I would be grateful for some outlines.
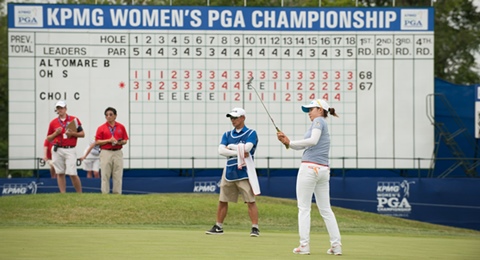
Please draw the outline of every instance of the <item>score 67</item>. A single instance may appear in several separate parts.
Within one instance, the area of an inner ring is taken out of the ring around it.
[[[373,80],[372,82],[373,76],[373,72],[369,71],[359,71],[358,76],[359,81],[359,85],[358,86],[360,90],[370,90],[373,86]]]

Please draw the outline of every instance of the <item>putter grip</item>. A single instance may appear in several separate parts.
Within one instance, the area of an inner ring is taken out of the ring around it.
[[[287,150],[288,148],[289,150],[289,145],[288,144],[284,144]],[[277,126],[276,128],[277,132],[281,132],[281,131]]]

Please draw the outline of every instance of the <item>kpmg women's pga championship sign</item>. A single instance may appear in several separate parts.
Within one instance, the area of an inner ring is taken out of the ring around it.
[[[283,148],[276,139],[275,131],[258,98],[246,83],[250,78],[278,126],[291,136],[301,137],[308,119],[299,115],[300,106],[318,98],[326,99],[341,117],[329,120],[332,145],[330,157],[332,167],[401,169],[430,167],[430,161],[417,158],[430,158],[434,147],[434,129],[426,118],[425,97],[434,91],[433,63],[434,51],[433,8],[295,8],[67,5],[46,4],[8,4],[9,54],[9,167],[13,169],[35,168],[43,154],[43,145],[49,122],[55,116],[54,105],[57,100],[66,100],[69,113],[78,117],[83,124],[87,136],[78,143],[79,154],[94,136],[96,128],[104,122],[103,111],[108,105],[118,109],[118,120],[127,126],[132,139],[124,150],[125,168],[189,168],[193,165],[200,168],[222,168],[224,161],[205,158],[216,156],[221,134],[232,126],[224,115],[234,107],[243,107],[247,112],[247,125],[257,130],[260,140],[256,156],[257,167],[296,168],[298,161],[294,152]]]

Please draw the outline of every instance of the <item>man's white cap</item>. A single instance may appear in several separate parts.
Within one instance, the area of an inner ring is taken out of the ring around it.
[[[227,114],[226,113],[226,117],[238,117],[245,116],[246,113],[244,109],[240,108],[233,108],[231,112]]]
[[[64,101],[58,101],[55,106],[55,108],[58,107],[66,107],[66,102]]]
[[[318,107],[328,111],[330,107],[327,102],[323,99],[315,99],[317,100],[313,100],[307,105],[303,105],[302,107],[302,111],[306,113],[310,112],[309,111],[309,108]]]

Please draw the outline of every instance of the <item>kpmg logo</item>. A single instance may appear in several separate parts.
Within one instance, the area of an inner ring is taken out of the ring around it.
[[[40,185],[44,183],[38,183],[38,184],[34,181],[30,182],[32,183],[6,183],[3,185],[2,196],[13,195],[15,195],[36,194],[37,190],[37,185]]]
[[[428,10],[408,9],[403,9],[405,10],[401,10],[401,30],[427,30],[428,28]]]
[[[15,27],[43,27],[43,7],[41,6],[25,6],[21,5],[23,6],[15,6],[14,12],[15,18]]]
[[[194,184],[194,188],[193,192],[198,193],[215,193],[219,185],[214,181],[210,181],[204,182],[196,181]]]
[[[408,217],[411,212],[412,208],[408,200],[410,195],[409,193],[410,185],[416,183],[405,180],[401,182],[377,182],[377,212],[382,214],[399,217]]]

